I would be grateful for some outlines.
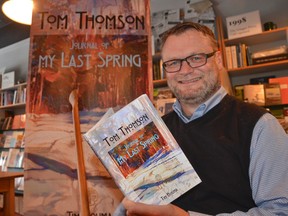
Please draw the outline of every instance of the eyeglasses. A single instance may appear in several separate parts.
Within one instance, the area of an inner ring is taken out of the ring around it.
[[[175,59],[167,61],[162,64],[164,70],[168,73],[172,73],[180,71],[182,66],[182,62],[185,61],[186,61],[188,65],[192,68],[195,68],[200,67],[206,64],[207,63],[207,59],[213,56],[216,52],[215,50],[214,52],[206,54],[204,53],[194,54],[187,57],[183,59]]]

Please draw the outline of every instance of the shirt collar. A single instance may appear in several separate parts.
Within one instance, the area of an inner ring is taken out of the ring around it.
[[[173,108],[174,110],[177,114],[183,121],[184,123],[188,123],[204,115],[205,114],[219,103],[227,93],[227,92],[223,86],[221,86],[221,87],[213,96],[203,103],[199,105],[191,117],[189,117],[185,116],[183,112],[180,104],[178,100],[173,104]]]

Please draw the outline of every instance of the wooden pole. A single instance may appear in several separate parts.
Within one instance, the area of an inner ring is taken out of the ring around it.
[[[82,138],[81,134],[80,125],[79,113],[78,104],[78,89],[74,89],[71,93],[69,97],[69,102],[71,103],[72,107],[73,118],[74,130],[76,144],[77,158],[77,168],[78,180],[80,191],[80,200],[81,204],[80,209],[80,215],[83,216],[90,216],[89,203],[87,186],[86,177],[85,166],[83,154]]]

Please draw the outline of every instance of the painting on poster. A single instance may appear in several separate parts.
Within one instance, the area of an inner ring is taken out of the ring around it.
[[[74,128],[73,124],[72,105],[69,96],[73,90],[78,89],[78,103],[81,134],[85,133],[97,122],[110,107],[117,110],[144,93],[152,96],[151,45],[150,23],[150,2],[137,0],[111,1],[76,1],[72,3],[67,1],[57,1],[49,2],[41,0],[35,2],[31,27],[28,84],[26,116],[25,147],[25,174],[24,215],[53,215],[72,215],[79,214],[80,208],[79,184],[78,179]],[[90,213],[96,215],[111,215],[123,198],[122,194],[106,170],[83,139],[83,148],[85,163],[89,205]]]

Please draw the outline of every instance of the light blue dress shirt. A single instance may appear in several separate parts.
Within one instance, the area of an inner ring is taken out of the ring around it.
[[[267,113],[260,118],[255,126],[252,137],[250,151],[250,164],[249,171],[250,183],[252,190],[252,195],[257,207],[251,209],[247,212],[243,212],[237,211],[233,213],[226,213],[218,214],[218,216],[242,216],[246,215],[253,216],[268,216],[272,215],[283,216],[288,216],[288,136],[276,118],[272,114]],[[194,120],[206,114],[211,109],[219,103],[227,93],[225,89],[222,86],[209,100],[199,106],[190,118],[188,118],[182,113],[181,106],[177,100],[173,106],[173,108],[180,118],[186,123]],[[206,215],[193,212],[189,212],[190,216],[201,215]]]

